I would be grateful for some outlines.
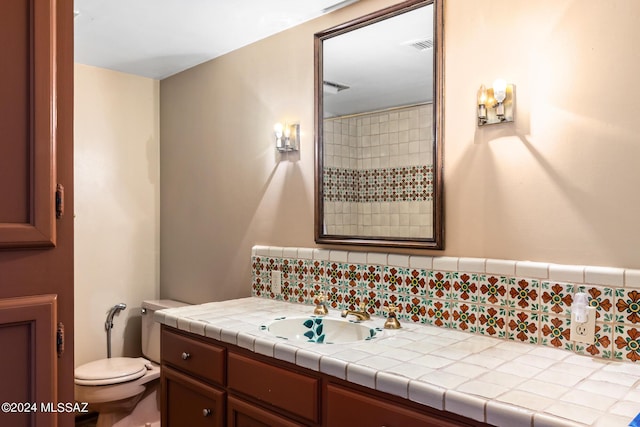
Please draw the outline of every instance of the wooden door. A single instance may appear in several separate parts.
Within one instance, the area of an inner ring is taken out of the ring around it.
[[[4,347],[0,354],[0,377],[4,383],[11,384],[11,387],[0,387],[0,401],[4,405],[0,414],[2,425],[20,426],[43,425],[50,424],[51,415],[47,413],[49,407],[43,406],[56,401],[56,369],[57,365],[56,346],[56,295],[43,295],[0,299],[0,343],[12,343]],[[33,342],[38,342],[35,352]]]
[[[0,349],[12,347],[12,356],[3,361],[3,373],[13,372],[9,379],[0,381],[0,396],[8,402],[18,401],[28,393],[35,399],[53,399],[53,402],[34,403],[73,403],[73,145],[73,0],[0,0],[0,307],[8,308],[0,318]],[[9,425],[72,426],[75,420],[72,413],[49,413],[15,423],[4,418],[6,414],[0,412],[0,425]],[[58,321],[65,326],[65,351],[58,357],[51,339],[53,328]],[[59,184],[64,187],[64,212],[58,219],[56,213],[56,189]],[[53,312],[45,316],[38,314],[42,304],[48,305]],[[23,296],[33,296],[29,299],[15,299]]]

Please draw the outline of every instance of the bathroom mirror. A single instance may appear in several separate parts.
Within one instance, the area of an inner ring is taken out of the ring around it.
[[[442,182],[443,108],[443,51],[442,47],[443,7],[442,0],[411,0],[315,34],[315,128],[316,132],[315,239],[316,243],[443,249],[443,186]]]

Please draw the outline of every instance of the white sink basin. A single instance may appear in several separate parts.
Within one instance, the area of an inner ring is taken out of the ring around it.
[[[284,317],[276,319],[272,322],[266,325],[261,326],[260,328],[277,337],[292,340],[322,344],[341,343],[345,343],[369,340],[375,338],[377,333],[381,331],[379,328],[373,328],[369,326],[346,320],[316,316],[302,316],[300,317]]]

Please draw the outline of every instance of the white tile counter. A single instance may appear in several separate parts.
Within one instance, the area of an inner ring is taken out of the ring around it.
[[[374,340],[343,344],[314,344],[278,338],[259,328],[278,317],[311,315],[314,307],[258,298],[246,298],[157,311],[154,318],[159,322],[179,329],[239,346],[255,352],[427,405],[499,426],[567,427],[583,425],[625,427],[640,411],[640,365],[583,356],[563,350],[470,334],[450,329],[404,323],[402,329],[381,331]],[[374,318],[362,323],[374,327],[382,327],[385,319]],[[339,312],[331,309],[328,317],[339,317]]]

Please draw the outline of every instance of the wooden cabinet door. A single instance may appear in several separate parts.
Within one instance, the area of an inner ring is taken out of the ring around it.
[[[38,356],[27,363],[35,363],[36,376],[13,375],[0,381],[0,395],[11,401],[17,401],[23,391],[33,387],[37,390],[44,379],[49,382],[53,374],[54,393],[52,403],[74,403],[73,374],[73,103],[73,0],[0,0],[0,130],[0,304],[10,304],[15,297],[54,294],[57,302],[57,321],[64,324],[66,334],[65,351],[58,359],[53,344],[41,338],[39,334],[32,335],[31,351]],[[12,337],[25,337],[35,329],[25,323],[15,322],[13,317],[0,319],[0,349],[13,346]],[[36,418],[36,426],[73,426],[74,413],[50,413]],[[55,192],[58,183],[65,188],[66,213],[58,219],[56,215]],[[2,368],[11,371],[13,366],[17,372],[25,366],[18,359],[14,359]],[[5,421],[0,413],[0,425],[20,425]],[[51,359],[43,363],[40,354],[49,354]],[[24,317],[29,318],[29,308],[23,306]]]
[[[224,427],[225,392],[214,387],[205,384],[191,377],[163,365],[161,382],[162,392],[161,408],[162,412],[162,425],[166,427],[180,427],[184,426],[197,427]]]

